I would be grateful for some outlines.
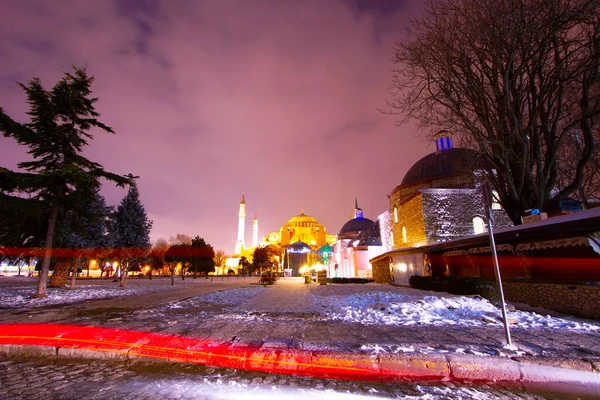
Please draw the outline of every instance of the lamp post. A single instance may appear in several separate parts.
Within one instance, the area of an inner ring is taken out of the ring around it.
[[[505,331],[508,346],[512,346],[510,332],[507,317],[507,313],[504,296],[500,271],[498,261],[492,225],[493,219],[491,206],[493,202],[492,186],[489,181],[485,181],[481,188],[482,188],[482,192],[486,216],[487,216],[489,237],[490,237],[490,244],[493,257],[494,269],[497,282]]]

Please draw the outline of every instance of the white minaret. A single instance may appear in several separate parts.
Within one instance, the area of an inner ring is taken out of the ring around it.
[[[239,211],[238,236],[235,248],[234,254],[239,255],[242,251],[244,247],[245,225],[245,219],[246,215],[245,202],[244,194],[242,194]]]
[[[256,211],[255,213],[253,223],[253,230],[252,243],[252,247],[257,247],[258,245],[258,221]]]

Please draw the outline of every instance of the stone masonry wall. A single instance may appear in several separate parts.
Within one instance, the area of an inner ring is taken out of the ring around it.
[[[374,263],[372,266],[372,277],[376,283],[385,283],[390,284],[392,283],[389,264],[389,260],[386,258]]]
[[[421,192],[426,230],[428,243],[445,241],[462,237],[474,235],[473,218],[476,217],[485,218],[484,209],[483,205],[478,201],[478,191],[475,189],[422,189]]]
[[[588,318],[600,319],[600,286],[557,284],[538,283],[528,282],[518,282],[504,281],[503,288],[507,302],[522,303],[536,307],[540,307],[561,312],[566,314]]]

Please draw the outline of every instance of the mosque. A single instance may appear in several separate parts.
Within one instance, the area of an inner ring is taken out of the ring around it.
[[[239,262],[243,256],[251,263],[254,250],[258,247],[268,247],[273,257],[275,266],[279,271],[291,276],[300,276],[302,267],[308,267],[316,264],[323,255],[327,258],[329,253],[328,249],[336,240],[336,236],[327,232],[326,227],[309,215],[304,214],[304,210],[298,215],[293,217],[281,226],[279,230],[268,234],[258,241],[258,219],[255,213],[252,228],[252,246],[246,247],[245,243],[245,233],[246,205],[244,193],[242,196],[238,216],[238,234],[233,256],[228,258],[226,262],[226,268],[238,272]]]

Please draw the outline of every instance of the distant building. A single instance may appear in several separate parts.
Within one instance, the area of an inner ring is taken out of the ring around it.
[[[337,237],[333,250],[333,257],[329,263],[328,272],[328,277],[359,277],[370,278],[372,274],[371,264],[368,260],[380,254],[384,251],[381,243],[379,221],[375,222],[369,219],[364,217],[363,210],[358,207],[357,199],[355,199],[354,217],[343,225]]]
[[[294,216],[281,226],[280,230],[266,234],[259,243],[258,218],[255,212],[252,228],[252,247],[245,247],[245,228],[246,206],[245,197],[242,193],[238,215],[238,234],[233,256],[228,258],[225,263],[225,269],[216,273],[227,273],[230,269],[238,274],[242,256],[252,263],[252,255],[257,246],[266,247],[273,256],[274,268],[282,270],[293,276],[301,275],[301,267],[314,267],[320,259],[318,251],[326,246],[335,244],[336,236],[328,233],[324,225],[320,224],[315,218],[304,214],[303,209],[300,215]]]
[[[336,236],[328,233],[325,226],[321,224],[314,218],[305,214],[303,209],[301,214],[293,217],[280,227],[280,229],[265,236],[261,242],[261,246],[266,246],[270,245],[281,249],[282,257],[282,269],[288,274],[292,276],[298,276],[311,269],[315,270],[319,261],[318,250],[325,246],[335,244]]]

